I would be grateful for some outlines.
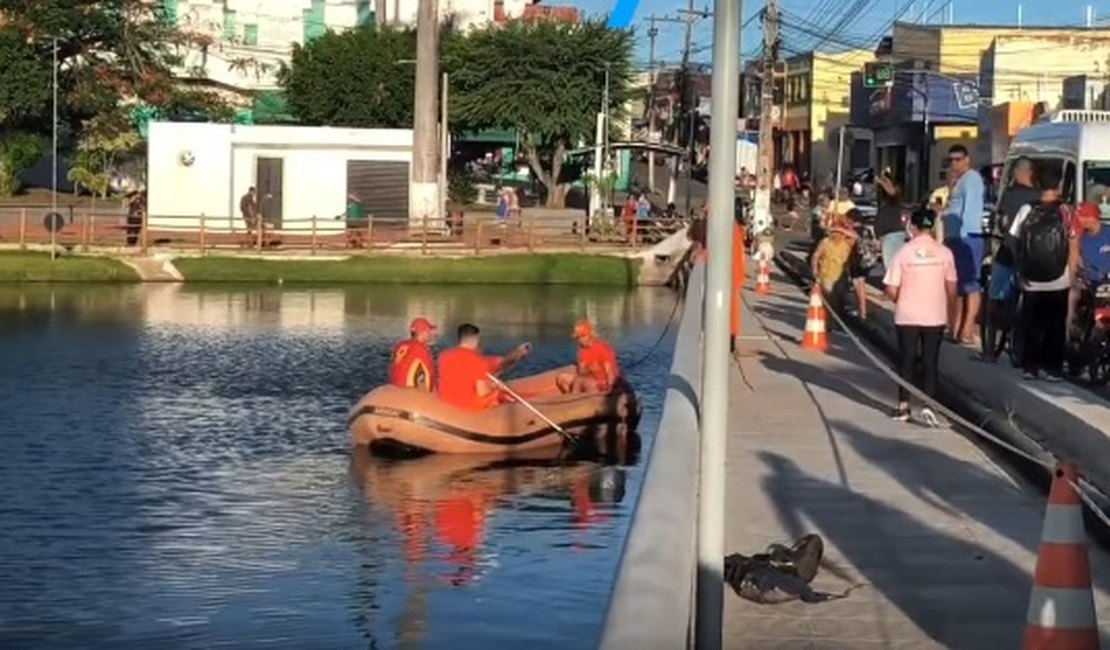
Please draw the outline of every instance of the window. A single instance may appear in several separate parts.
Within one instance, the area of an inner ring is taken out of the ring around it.
[[[1099,204],[1103,221],[1110,220],[1110,161],[1089,161],[1084,163],[1084,201]]]
[[[305,42],[309,42],[324,35],[327,30],[325,22],[325,0],[312,0],[311,7],[303,11],[304,30],[303,34]]]
[[[370,0],[359,0],[356,6],[356,25],[361,26],[374,26],[376,21],[374,12],[371,6]]]
[[[237,36],[237,26],[236,21],[237,15],[235,11],[225,10],[223,17],[223,35],[226,40],[234,40]]]
[[[258,24],[244,24],[244,44],[251,46],[258,46]]]

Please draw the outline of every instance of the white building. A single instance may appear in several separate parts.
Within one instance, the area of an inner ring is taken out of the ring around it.
[[[343,30],[365,25],[383,24],[415,26],[419,0],[165,0],[166,11],[181,29],[208,37],[212,44],[203,50],[191,51],[186,58],[187,76],[206,78],[224,86],[247,90],[277,88],[276,73],[282,62],[288,62],[292,44],[304,44],[331,30]],[[439,7],[443,19],[453,17],[461,27],[466,28],[523,17],[528,6],[539,0],[440,0]]]
[[[262,217],[281,228],[304,231],[316,216],[319,233],[343,231],[346,222],[338,216],[345,214],[348,195],[355,195],[369,214],[382,221],[407,220],[410,169],[412,157],[412,131],[405,129],[356,129],[321,127],[273,126],[154,122],[150,124],[147,159],[148,216],[152,229],[199,229],[202,214],[206,229],[216,231],[245,230],[238,203],[251,187],[256,187]]]

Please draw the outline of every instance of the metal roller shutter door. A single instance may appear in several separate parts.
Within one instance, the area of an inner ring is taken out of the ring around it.
[[[405,162],[385,161],[348,160],[347,165],[347,192],[357,196],[368,214],[377,219],[400,222],[408,219],[409,183],[409,164]]]

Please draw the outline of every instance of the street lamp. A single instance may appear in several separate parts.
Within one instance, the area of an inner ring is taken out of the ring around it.
[[[55,36],[52,40],[52,186],[50,223],[51,239],[51,260],[56,259],[56,231],[58,227],[57,197],[58,185],[57,171],[58,165],[58,40]]]

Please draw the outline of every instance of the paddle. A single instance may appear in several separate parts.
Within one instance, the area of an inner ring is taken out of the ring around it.
[[[487,377],[500,389],[509,395],[523,405],[542,420],[558,432],[569,442],[575,442],[576,438],[558,424],[545,415],[534,406],[510,388],[491,373],[487,373]]]

